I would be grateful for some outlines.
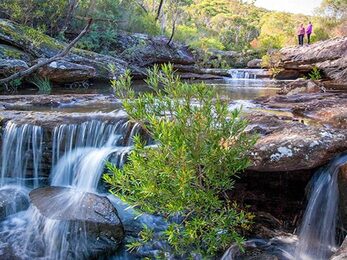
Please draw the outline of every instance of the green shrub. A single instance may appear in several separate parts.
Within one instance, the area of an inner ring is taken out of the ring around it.
[[[274,77],[284,69],[278,67],[278,63],[279,63],[281,58],[281,54],[277,51],[276,51],[269,54],[267,54],[262,57],[261,67],[263,68],[267,68],[270,72],[271,76]]]
[[[109,173],[104,175],[104,179],[110,186],[110,191],[128,203],[135,205],[141,210],[153,214],[159,214],[169,219],[179,216],[180,222],[171,223],[163,236],[178,254],[187,256],[191,253],[200,253],[205,256],[211,256],[223,251],[233,243],[242,244],[243,239],[240,233],[243,229],[248,229],[253,215],[240,209],[227,195],[234,188],[235,178],[249,165],[248,152],[257,139],[245,133],[246,121],[240,118],[240,110],[229,111],[229,101],[217,95],[214,89],[203,84],[190,84],[182,81],[173,74],[173,66],[164,64],[160,73],[158,66],[148,72],[147,85],[153,89],[153,93],[141,93],[136,98],[132,87],[129,71],[117,81],[113,80],[112,85],[117,95],[123,98],[123,105],[131,120],[138,122],[153,139],[157,145],[149,146],[138,135],[134,139],[135,145],[123,169],[119,169],[108,163]],[[135,242],[131,248],[141,245]]]
[[[309,74],[309,78],[312,80],[318,80],[322,79],[322,76],[320,71],[319,68],[315,66]]]
[[[197,37],[198,39],[198,30],[195,26],[179,25],[178,24],[174,38],[175,40],[183,42],[189,42],[195,40]]]
[[[213,49],[224,50],[225,48],[223,44],[217,39],[213,38],[202,37],[201,39],[191,42],[190,45],[193,48],[200,48],[205,50],[209,49]]]
[[[52,89],[52,87],[51,83],[48,78],[44,78],[39,76],[34,76],[29,82],[33,84],[39,89],[39,93],[44,94],[50,94]]]

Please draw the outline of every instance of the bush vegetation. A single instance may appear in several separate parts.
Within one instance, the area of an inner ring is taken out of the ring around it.
[[[67,38],[73,38],[84,26],[88,18],[94,18],[92,30],[78,45],[83,48],[106,53],[111,50],[118,30],[124,30],[129,32],[144,33],[152,35],[171,35],[173,26],[175,30],[174,39],[185,42],[193,47],[208,49],[230,50],[243,51],[254,48],[264,52],[270,49],[277,49],[289,45],[296,44],[296,30],[300,23],[306,24],[311,20],[314,25],[314,31],[312,37],[313,42],[336,36],[346,35],[347,13],[346,1],[336,0],[324,0],[314,16],[309,16],[265,10],[254,5],[254,1],[228,0],[131,0],[127,1],[119,0],[53,0],[49,1],[33,0],[1,0],[0,5],[0,17],[7,18],[39,30],[63,40]]]
[[[214,255],[224,250],[233,243],[242,244],[243,240],[241,233],[243,229],[249,229],[253,215],[239,208],[229,196],[238,175],[249,165],[248,152],[255,142],[257,138],[244,132],[248,122],[240,118],[240,110],[229,111],[229,100],[217,95],[214,89],[203,84],[190,84],[180,81],[179,77],[175,76],[171,65],[163,65],[160,72],[158,66],[148,72],[147,84],[154,92],[141,94],[136,97],[131,87],[131,80],[128,72],[117,81],[112,81],[112,85],[116,91],[117,95],[123,98],[123,105],[131,120],[139,123],[154,139],[155,145],[147,146],[140,136],[136,136],[134,150],[130,153],[128,161],[122,169],[110,164],[108,165],[109,173],[104,175],[104,180],[111,186],[110,191],[125,201],[145,212],[162,215],[168,219],[170,224],[164,237],[178,254],[200,253],[206,256]],[[170,221],[174,218],[179,221]]]

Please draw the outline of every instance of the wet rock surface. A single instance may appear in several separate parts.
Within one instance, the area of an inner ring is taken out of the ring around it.
[[[96,255],[101,252],[114,252],[121,243],[124,237],[124,231],[123,226],[118,216],[117,211],[108,199],[94,194],[61,187],[46,187],[33,190],[29,194],[32,205],[39,211],[41,215],[50,220],[57,220],[69,224],[68,229],[70,240],[69,242],[73,248],[73,243],[78,243],[78,241],[73,241],[74,236],[78,237],[85,232],[88,250]]]
[[[347,227],[347,163],[340,167],[338,175],[339,189],[339,194],[340,198],[339,209],[341,220],[343,227],[344,231]],[[342,247],[346,248],[344,249],[346,257],[347,257],[347,240]]]
[[[256,103],[263,106],[267,109],[272,110],[289,111],[295,116],[310,120],[312,124],[318,123],[322,125],[323,124],[335,128],[340,128],[345,129],[347,126],[346,116],[347,112],[347,93],[310,93],[312,94],[302,93],[304,94],[299,94],[287,96],[275,96],[267,98],[262,98],[257,100]]]
[[[345,238],[345,239],[340,247],[337,251],[330,259],[331,260],[343,260],[347,259],[347,238]]]

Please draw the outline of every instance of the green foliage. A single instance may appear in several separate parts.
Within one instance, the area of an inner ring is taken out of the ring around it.
[[[154,231],[146,226],[147,225],[144,225],[142,230],[140,231],[138,235],[139,237],[138,239],[134,239],[127,244],[126,246],[128,251],[131,252],[137,251],[143,246],[147,243],[151,241],[154,237]]]
[[[206,256],[214,255],[234,243],[241,245],[243,240],[239,232],[250,227],[252,215],[243,211],[231,201],[228,192],[233,188],[236,177],[249,165],[248,152],[255,142],[256,138],[247,134],[244,130],[247,125],[246,121],[240,118],[240,110],[230,111],[228,107],[229,101],[217,95],[214,89],[203,84],[190,84],[183,82],[173,74],[173,66],[163,65],[160,72],[157,66],[148,72],[147,85],[152,88],[154,93],[144,93],[135,98],[131,87],[129,74],[118,81],[113,80],[112,84],[118,96],[123,97],[123,105],[131,120],[138,122],[153,139],[157,145],[148,147],[139,135],[134,138],[134,149],[130,154],[128,160],[123,169],[117,169],[115,165],[108,164],[109,174],[104,174],[104,180],[111,186],[110,191],[128,203],[138,206],[142,211],[163,215],[169,219],[174,216],[180,216],[181,222],[172,223],[163,236],[178,254],[201,253]]]
[[[213,38],[208,38],[204,37],[200,39],[192,42],[190,44],[191,47],[196,48],[200,48],[204,50],[210,49],[214,49],[221,50],[225,49],[224,45],[217,39]]]
[[[50,94],[52,89],[52,85],[48,78],[44,78],[39,76],[34,76],[29,82],[33,84],[39,89],[39,93],[44,94]]]
[[[107,54],[111,48],[112,44],[116,43],[116,39],[117,33],[114,29],[109,27],[105,28],[99,25],[93,24],[90,33],[87,34],[77,43],[77,47],[83,49]]]
[[[46,33],[53,34],[57,30],[59,25],[64,18],[64,13],[67,7],[68,1],[64,0],[52,0],[48,1],[36,0],[2,0],[0,3],[0,9],[4,10],[4,12],[10,19],[31,27],[41,28],[42,30],[44,27]]]
[[[271,76],[274,77],[284,69],[278,67],[281,57],[280,53],[277,51],[275,51],[270,54],[269,53],[263,56],[262,58],[262,62],[261,64],[262,68],[266,68],[269,69]]]
[[[197,28],[194,26],[183,25],[179,25],[178,27],[177,25],[176,33],[174,37],[175,40],[182,42],[191,42],[197,39],[198,37],[198,28]]]
[[[312,80],[318,80],[322,79],[322,76],[320,71],[319,68],[315,66],[309,74],[309,78]]]

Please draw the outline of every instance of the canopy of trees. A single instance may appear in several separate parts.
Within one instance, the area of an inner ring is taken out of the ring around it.
[[[194,47],[199,47],[205,49],[211,48],[223,50],[235,50],[239,51],[253,48],[264,50],[271,48],[279,48],[296,43],[296,29],[300,23],[307,23],[312,20],[314,27],[313,41],[322,40],[335,36],[347,35],[347,0],[324,0],[321,6],[316,12],[315,16],[308,16],[279,12],[269,11],[255,6],[253,0],[130,0],[52,0],[48,1],[34,0],[2,0],[0,4],[0,17],[10,19],[26,25],[34,27],[52,36],[62,39],[72,39],[90,17],[94,20],[91,33],[79,43],[79,47],[95,51],[108,52],[119,30],[156,35],[165,35],[172,39],[184,42]]]

